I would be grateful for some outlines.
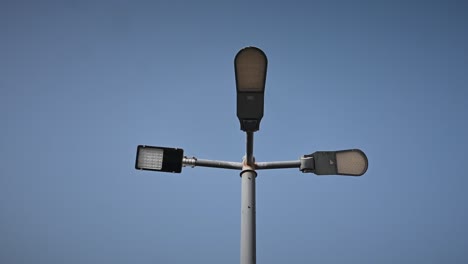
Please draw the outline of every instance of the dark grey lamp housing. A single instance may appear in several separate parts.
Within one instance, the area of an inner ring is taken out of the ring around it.
[[[366,172],[368,167],[368,160],[364,152],[358,149],[349,149],[351,150],[331,151],[319,151],[309,155],[304,155],[301,159],[301,163],[300,170],[305,173],[308,172],[318,175],[337,175],[360,176]]]
[[[137,153],[135,167],[136,169],[143,170],[160,171],[167,172],[180,173],[182,169],[183,155],[183,149],[174,148],[156,147],[151,146],[139,145],[137,149]]]
[[[236,86],[237,94],[237,115],[239,119],[241,127],[241,130],[248,132],[254,132],[259,130],[260,122],[263,116],[264,104],[264,95],[267,67],[267,57],[263,51],[255,47],[248,47],[239,51],[236,56],[234,61],[235,67]]]

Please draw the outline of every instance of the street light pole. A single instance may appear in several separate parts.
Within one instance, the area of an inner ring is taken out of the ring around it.
[[[243,161],[243,165],[241,174],[241,243],[240,264],[256,264],[256,209],[255,182],[257,174],[255,170],[255,166],[253,154],[253,132],[247,132],[246,156]]]
[[[240,264],[256,264],[256,212],[255,189],[255,182],[257,174],[251,165],[244,164],[243,169],[241,173],[242,182],[242,186],[241,211],[241,257]]]
[[[234,60],[236,81],[237,99],[237,116],[240,123],[240,127],[246,134],[246,155],[241,163],[237,162],[200,159],[193,157],[187,157],[183,155],[183,149],[140,145],[138,146],[135,164],[135,169],[144,170],[180,173],[183,167],[206,167],[241,170],[241,237],[240,264],[256,264],[256,202],[255,183],[257,175],[256,170],[297,168],[304,173],[313,173],[317,175],[337,175],[360,176],[366,172],[368,167],[367,156],[360,149],[352,149],[336,151],[317,151],[311,154],[303,155],[299,160],[264,162],[256,162],[253,153],[254,132],[259,130],[264,108],[264,96],[267,67],[267,58],[263,51],[255,47],[248,47],[239,51]]]
[[[243,161],[241,176],[241,241],[240,264],[256,264],[256,213],[255,192],[256,168],[253,153],[253,144],[254,132],[259,130],[264,110],[264,96],[267,68],[267,57],[263,51],[255,47],[248,47],[239,51],[235,58],[234,63],[236,81],[237,99],[237,115],[239,119],[241,130],[246,131],[246,155]]]

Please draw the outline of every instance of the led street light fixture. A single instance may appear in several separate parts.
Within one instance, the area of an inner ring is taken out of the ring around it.
[[[180,173],[182,169],[183,153],[183,149],[173,148],[155,147],[151,146],[139,145],[137,149],[137,154],[135,168],[141,170],[145,170],[160,171],[167,172]]]
[[[267,57],[263,51],[255,47],[248,47],[239,51],[234,59],[236,83],[237,97],[237,115],[239,119],[242,131],[253,132],[258,131],[260,122],[263,116],[264,104],[264,95],[267,67]]]
[[[368,165],[368,160],[364,152],[358,149],[349,149],[351,150],[331,151],[319,151],[312,154],[303,156],[301,159],[301,165],[300,170],[303,172],[311,172],[317,175],[338,175],[361,176],[367,171]]]

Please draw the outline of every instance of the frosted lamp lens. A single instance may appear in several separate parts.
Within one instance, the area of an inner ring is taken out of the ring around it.
[[[243,92],[263,92],[265,87],[267,60],[265,54],[260,50],[256,48],[250,47],[244,49],[240,51],[236,57],[235,62],[236,76],[237,86],[237,90]]]
[[[362,151],[356,150],[351,151],[344,151],[336,153],[337,173],[339,174],[356,175],[361,175],[365,173],[367,169],[368,164],[367,159],[365,155]]]
[[[138,167],[144,169],[161,170],[162,168],[164,151],[163,149],[151,148],[140,148],[138,156]]]

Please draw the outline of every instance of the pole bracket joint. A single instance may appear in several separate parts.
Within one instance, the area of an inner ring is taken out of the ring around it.
[[[257,174],[255,170],[249,169],[244,168],[241,172],[240,175],[241,179],[242,177],[242,175],[246,172],[252,172],[255,176],[256,179],[257,175]]]

